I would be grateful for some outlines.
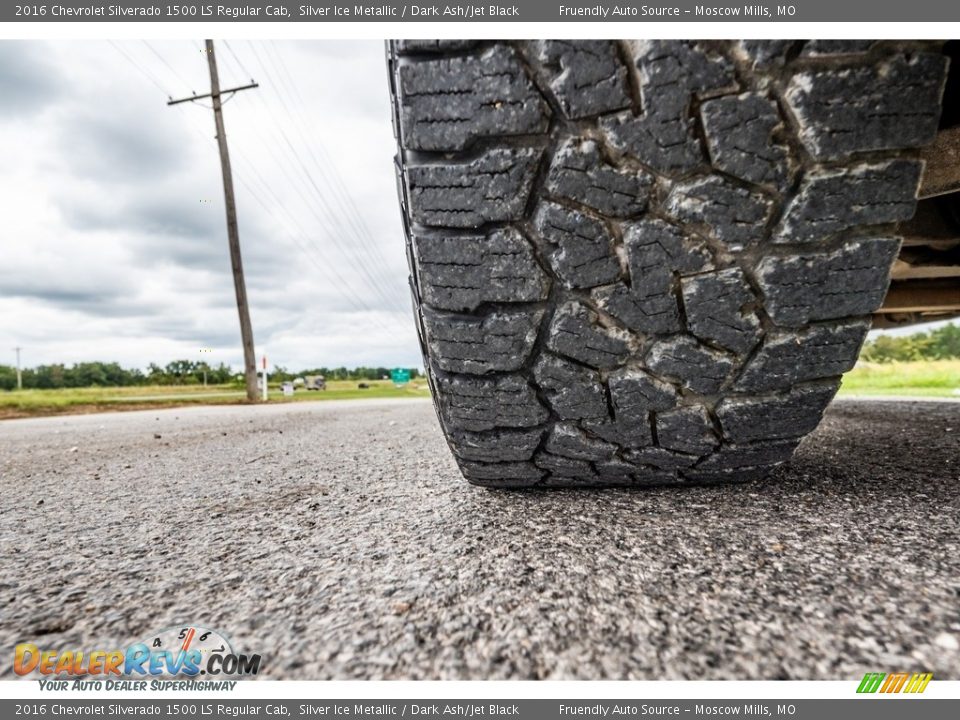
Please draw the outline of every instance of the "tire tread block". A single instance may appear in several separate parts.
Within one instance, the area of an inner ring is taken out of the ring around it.
[[[656,418],[657,434],[660,446],[666,449],[690,455],[703,456],[711,452],[719,443],[711,420],[705,407],[701,405],[679,407],[669,411],[657,413]]]
[[[831,325],[816,325],[798,332],[777,332],[767,336],[762,347],[746,366],[735,386],[740,392],[764,392],[788,388],[801,382],[838,376],[852,369],[856,362],[862,345],[871,324],[865,319]]]
[[[626,224],[623,230],[624,246],[627,257],[630,284],[620,283],[594,290],[593,296],[600,307],[632,330],[647,334],[665,334],[679,332],[682,328],[677,295],[674,291],[674,276],[700,272],[713,268],[711,252],[702,241],[690,239],[681,229],[658,218],[648,218]]]
[[[697,226],[733,250],[738,250],[757,243],[764,238],[767,222],[772,210],[772,201],[763,194],[738,186],[721,176],[713,175],[706,178],[700,178],[675,184],[665,203],[666,211],[673,217],[682,222]]]
[[[613,247],[613,239],[604,223],[580,212],[546,201],[537,208],[534,222],[537,233],[550,248],[548,257],[553,270],[567,288],[589,288],[615,281],[621,275],[621,268]]]
[[[900,238],[881,237],[851,240],[835,251],[786,256],[769,256],[759,262],[757,272],[757,280],[766,300],[765,309],[776,324],[787,327],[799,327],[813,321],[869,315],[882,304],[889,282],[889,269],[899,249]]]
[[[547,346],[553,351],[597,369],[611,369],[623,364],[631,354],[630,342],[625,332],[612,328],[600,326],[596,313],[580,302],[571,301],[561,306],[555,313],[548,333]]]
[[[528,303],[546,300],[549,289],[549,280],[535,259],[531,244],[516,230],[511,228],[494,232],[487,236],[466,237],[423,235],[413,237],[416,259],[416,266],[423,302],[428,306],[442,310],[459,311],[472,311],[484,303],[502,303],[511,302]]]
[[[422,316],[428,349],[437,360],[436,365],[444,371],[480,375],[487,373],[519,370],[524,365],[532,350],[544,310],[507,312],[495,311],[483,316],[455,315],[425,309]]]
[[[904,221],[912,218],[916,205],[916,196],[922,169],[921,162],[910,160],[892,160],[887,162],[859,165],[842,171],[834,170],[814,171],[803,178],[798,194],[791,200],[772,240],[778,243],[807,243],[828,238],[835,234],[855,227]]]
[[[823,412],[839,386],[838,382],[798,386],[781,396],[749,398],[727,397],[718,404],[716,413],[721,426],[724,438],[733,443],[747,443],[766,440],[779,440],[800,438],[814,429],[819,422]]]
[[[486,378],[464,375],[441,375],[437,378],[438,398],[441,417],[448,428],[466,430],[475,432],[501,428],[526,428],[542,424],[548,417],[547,410],[540,405],[534,390],[521,375],[506,375],[493,378]]]
[[[928,53],[899,54],[876,64],[839,70],[833,67],[805,70],[792,76],[785,93],[785,99],[800,127],[799,138],[813,158],[821,161],[847,158],[858,152],[917,147],[933,142],[939,122],[939,104],[948,62],[943,55]]]
[[[701,114],[708,150],[714,167],[747,182],[782,188],[788,178],[789,168],[786,147],[774,137],[774,131],[783,126],[776,104],[762,93],[752,92],[736,96],[725,96],[704,102],[701,106]]]
[[[685,278],[681,280],[682,295],[688,327],[691,333],[702,340],[714,343],[741,356],[746,355],[756,344],[762,332],[760,320],[753,310],[743,311],[744,306],[757,303],[757,299],[751,288],[743,271],[737,267]]]
[[[609,217],[629,217],[646,210],[653,181],[653,176],[641,170],[620,169],[603,161],[596,140],[574,137],[567,140],[556,152],[547,177],[546,188],[551,195],[581,203]]]
[[[639,72],[643,113],[637,118],[629,111],[602,119],[600,124],[610,144],[624,154],[668,175],[692,170],[704,162],[703,152],[694,134],[688,109],[695,94],[734,85],[733,64],[726,58],[709,54],[696,43],[654,40],[636,43],[636,65]]]
[[[422,151],[459,151],[476,138],[540,133],[547,129],[549,121],[548,108],[513,50],[498,44],[481,54],[449,58],[444,57],[400,66],[401,126],[405,145],[408,149]]]
[[[627,71],[620,61],[614,41],[590,40],[572,42],[559,40],[543,40],[535,43],[537,58],[550,76],[550,87],[567,117],[573,119],[585,118],[628,107],[632,104],[627,89]]]
[[[413,221],[428,226],[459,228],[476,228],[486,223],[511,221],[520,219],[530,192],[536,168],[542,154],[542,148],[490,148],[478,157],[465,162],[447,161],[424,164],[410,164],[406,169],[410,214]]]
[[[653,346],[646,357],[647,366],[660,377],[674,378],[684,387],[694,392],[706,395],[717,393],[730,374],[734,366],[733,360],[727,355],[704,345],[687,336],[677,336],[671,339],[662,341]]]
[[[475,432],[453,431],[450,435],[451,445],[455,455],[462,460],[484,462],[519,462],[531,460],[545,432],[541,427],[529,430],[494,430],[487,432]]]
[[[544,354],[536,362],[533,371],[537,385],[544,394],[550,407],[561,420],[591,420],[606,419],[610,416],[602,383],[597,372],[581,366],[560,357]]]

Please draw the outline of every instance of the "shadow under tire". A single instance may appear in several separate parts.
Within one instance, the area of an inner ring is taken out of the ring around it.
[[[948,61],[933,43],[850,41],[570,41],[494,42],[415,40],[387,44],[398,151],[397,170],[416,317],[426,368],[443,431],[467,481],[495,487],[638,485],[741,481],[759,478],[788,459],[800,440],[817,426],[845,371],[854,365],[873,313],[882,303],[900,244],[896,226],[913,215],[922,168],[918,150],[935,139]]]

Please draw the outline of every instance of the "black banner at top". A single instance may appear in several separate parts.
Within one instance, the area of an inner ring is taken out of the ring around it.
[[[825,22],[947,22],[960,20],[960,3],[946,3],[941,0],[879,0],[838,2],[834,0],[798,0],[782,3],[691,2],[687,0],[648,2],[593,0],[516,0],[512,2],[442,2],[395,0],[349,2],[344,0],[273,0],[269,3],[226,0],[216,3],[194,2],[164,3],[145,0],[63,0],[59,2],[39,1],[30,3],[3,4],[0,8],[0,22],[398,22]]]

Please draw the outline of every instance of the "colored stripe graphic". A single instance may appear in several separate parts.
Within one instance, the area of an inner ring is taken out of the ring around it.
[[[906,672],[901,672],[899,673],[892,673],[888,675],[886,680],[880,690],[881,693],[899,693],[909,676]]]
[[[876,692],[885,676],[885,673],[866,673],[857,690],[857,693],[872,693]]]
[[[922,693],[932,678],[932,673],[920,673],[918,674],[914,674],[904,690],[905,693]]]
[[[888,694],[901,692],[914,694],[923,693],[933,676],[933,673],[914,673],[899,672],[890,674],[880,673],[866,673],[857,689],[857,693],[869,694],[878,692]]]

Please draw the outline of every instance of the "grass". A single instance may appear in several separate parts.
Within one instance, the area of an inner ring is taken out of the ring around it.
[[[240,404],[245,402],[245,392],[234,385],[206,386],[164,386],[85,388],[46,390],[0,391],[0,419],[49,415],[218,404]],[[275,404],[295,402],[357,399],[430,397],[425,380],[418,380],[399,388],[389,381],[363,381],[370,386],[366,389],[360,389],[357,381],[329,381],[326,391],[313,391],[297,390],[293,397],[283,397],[279,388],[271,386],[269,404]]]
[[[873,396],[893,395],[923,397],[949,397],[960,398],[960,360],[941,360],[935,361],[900,362],[884,364],[861,362],[850,372],[844,376],[840,394],[850,396]]]
[[[113,388],[94,388],[0,392],[0,419],[48,415],[217,404],[239,404],[245,402],[244,392],[233,385],[206,386],[156,386]],[[960,397],[960,360],[879,364],[862,362],[844,377],[840,394],[846,396],[867,396]],[[298,390],[293,397],[283,397],[278,387],[271,387],[269,403],[273,404],[294,402],[357,399],[430,397],[426,382],[421,379],[399,388],[389,381],[366,381],[370,388],[358,389],[358,381],[329,381],[327,391],[312,391]]]

